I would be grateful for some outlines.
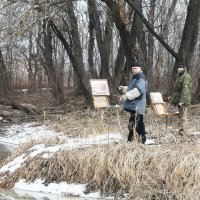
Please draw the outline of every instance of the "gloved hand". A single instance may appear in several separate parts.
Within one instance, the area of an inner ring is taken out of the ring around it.
[[[119,86],[119,91],[122,91],[123,95],[124,94],[127,92],[128,86]]]
[[[124,86],[119,86],[119,90],[121,91],[122,90]]]
[[[167,99],[170,104],[172,104],[172,97],[170,95]]]
[[[181,107],[185,104],[183,102],[179,102],[178,106],[179,105]]]
[[[127,95],[125,94],[120,97],[120,101],[125,101],[127,99]]]

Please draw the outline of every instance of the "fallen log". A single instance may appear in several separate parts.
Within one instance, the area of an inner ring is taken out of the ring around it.
[[[17,109],[32,115],[33,114],[37,114],[41,115],[42,113],[42,111],[37,108],[36,107],[35,105],[23,103],[18,103],[12,99],[8,99],[0,97],[0,104],[7,105],[5,106],[10,106],[14,109]]]

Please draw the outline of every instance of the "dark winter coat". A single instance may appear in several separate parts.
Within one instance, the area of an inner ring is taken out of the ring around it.
[[[128,91],[132,90],[137,87],[140,93],[140,96],[132,100],[127,99],[124,103],[124,109],[127,111],[134,110],[139,113],[139,114],[144,115],[146,107],[146,97],[147,87],[148,85],[146,77],[142,72],[139,73],[133,76],[128,86]]]

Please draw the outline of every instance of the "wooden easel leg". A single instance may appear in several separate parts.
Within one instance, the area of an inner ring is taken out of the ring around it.
[[[133,131],[133,141],[136,142],[136,132],[134,128]]]

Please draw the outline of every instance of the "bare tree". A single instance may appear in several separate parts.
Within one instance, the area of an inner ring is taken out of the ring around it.
[[[0,50],[0,93],[2,97],[7,97],[8,93],[8,83],[7,72],[4,62],[4,60],[1,49]]]
[[[109,10],[107,8],[106,17],[105,29],[103,32],[102,27],[103,27],[101,23],[100,22],[100,17],[97,9],[96,2],[97,1],[92,0],[88,0],[88,8],[90,11],[90,15],[94,16],[93,17],[94,29],[95,30],[97,43],[100,55],[101,64],[100,71],[100,78],[106,78],[110,84],[111,87],[111,81],[112,83],[111,76],[109,70],[109,64],[111,52],[112,32],[113,30],[112,17],[110,14]]]
[[[200,1],[198,0],[190,0],[188,6],[187,10],[187,14],[185,23],[182,36],[180,45],[178,51],[178,57],[177,62],[184,62],[188,67],[190,63],[194,52],[197,41],[199,31],[200,17]],[[174,66],[173,73],[175,77],[175,68]]]
[[[72,66],[78,90],[82,92],[87,102],[92,105],[92,99],[89,81],[90,78],[104,78],[108,79],[109,85],[113,94],[125,75],[129,74],[127,68],[124,68],[125,62],[128,64],[132,59],[142,62],[146,66],[145,71],[148,75],[152,73],[153,62],[155,62],[158,81],[158,86],[155,90],[159,90],[163,82],[161,73],[165,69],[171,73],[171,68],[165,65],[170,58],[170,65],[175,61],[190,61],[193,55],[199,27],[199,2],[196,0],[189,1],[186,19],[184,27],[184,19],[185,12],[181,21],[179,30],[172,33],[172,27],[175,23],[175,17],[177,17],[174,11],[176,0],[171,1],[167,8],[169,12],[158,12],[159,16],[154,16],[156,11],[163,11],[162,4],[164,1],[155,2],[155,0],[148,1],[150,4],[150,9],[144,5],[142,1],[122,0],[107,0],[93,1],[89,0],[84,5],[88,7],[84,10],[78,6],[80,1],[49,1],[45,2],[40,0],[38,1],[10,1],[6,8],[4,24],[4,29],[17,38],[19,34],[27,44],[27,38],[24,37],[26,32],[31,30],[34,27],[39,27],[39,22],[45,19],[49,29],[47,34],[47,26],[42,30],[37,30],[46,37],[37,38],[32,38],[33,46],[37,40],[42,49],[48,49],[49,53],[42,51],[45,53],[37,52],[37,58],[43,65],[47,67],[45,63],[50,62],[58,79],[61,81],[59,73],[64,73],[60,68],[61,64],[66,67]],[[29,67],[33,69],[36,65],[31,57],[32,52],[27,53],[28,48],[24,46]],[[14,53],[12,58],[15,68],[17,62],[22,62],[22,67],[24,64],[24,54],[23,59],[19,59],[22,54],[18,55]],[[45,69],[48,79],[57,86],[56,79]],[[84,14],[84,26],[87,27],[87,22],[89,26],[83,30],[79,13]],[[67,56],[58,52],[62,43],[67,55]],[[46,38],[53,47],[48,46],[42,38]],[[60,81],[60,88],[63,89],[63,85]],[[144,16],[148,15],[148,20],[147,20]],[[59,88],[55,89],[59,94]],[[12,50],[16,47],[11,45]],[[49,35],[53,38],[50,41]],[[195,24],[190,22],[195,20]],[[183,33],[181,34],[183,26]]]
[[[163,54],[164,48],[162,44],[160,42],[158,45],[158,53],[157,59],[155,64],[156,74],[156,78],[155,89],[156,91],[160,91],[161,89],[161,79],[162,77],[161,72],[163,68],[164,61],[164,57]],[[177,0],[173,0],[173,1],[168,11],[165,19],[163,20],[164,22],[162,26],[164,28],[161,28],[160,35],[161,36],[167,41],[168,41],[169,29],[171,19],[173,15],[174,10],[177,3]],[[161,9],[166,8],[166,1],[163,1],[163,3]]]
[[[69,24],[70,29],[68,33],[70,43],[65,39],[62,33],[51,19],[50,21],[50,25],[55,33],[62,43],[63,44],[72,64],[76,77],[78,82],[81,87],[81,90],[83,93],[87,103],[91,106],[93,102],[91,93],[90,89],[89,80],[88,74],[86,73],[85,72],[83,60],[82,50],[81,46],[79,33],[78,29],[78,25],[76,17],[74,13],[72,1],[67,2],[67,11],[69,19]]]
[[[50,27],[48,21],[44,20],[43,23],[44,44],[43,52],[45,60],[44,64],[44,68],[46,72],[49,81],[50,87],[51,85],[53,95],[56,101],[57,105],[59,105],[65,102],[64,97],[64,93],[62,89],[62,84],[60,83],[60,79],[58,79],[53,62],[52,53],[53,49],[52,48],[52,39]]]
[[[154,39],[152,34],[148,33],[148,39],[147,46],[148,50],[147,55],[147,64],[150,69],[151,67],[151,70],[149,70],[149,76],[147,77],[152,78],[153,61],[154,49]],[[148,15],[149,23],[152,27],[154,27],[155,17],[156,0],[151,0],[150,3],[150,7]]]

